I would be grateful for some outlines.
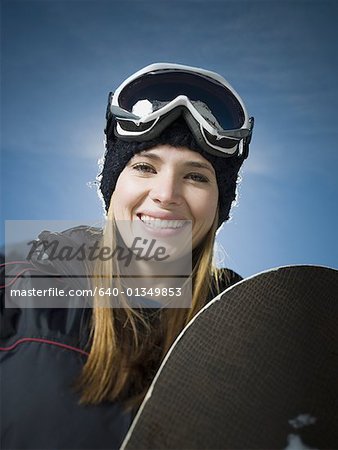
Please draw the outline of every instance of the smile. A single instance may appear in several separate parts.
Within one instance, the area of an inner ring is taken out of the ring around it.
[[[182,228],[186,224],[186,220],[164,220],[146,215],[142,214],[139,215],[140,220],[144,223],[149,227],[156,229],[177,229]]]

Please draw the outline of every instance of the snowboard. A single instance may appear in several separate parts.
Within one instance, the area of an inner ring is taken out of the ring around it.
[[[338,270],[326,267],[304,265],[275,268],[248,278],[227,289],[204,307],[183,330],[168,352],[123,442],[121,450],[142,449],[270,449],[338,449]]]

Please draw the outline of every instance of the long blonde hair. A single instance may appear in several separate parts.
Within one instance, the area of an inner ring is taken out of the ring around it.
[[[137,310],[133,308],[111,308],[107,304],[102,306],[102,297],[98,295],[94,298],[94,305],[91,324],[90,343],[90,352],[79,379],[78,388],[82,391],[81,403],[88,404],[98,404],[103,401],[121,401],[127,409],[138,407],[142,400],[161,362],[172,343],[183,328],[205,304],[211,285],[212,280],[217,283],[217,271],[212,262],[214,242],[218,221],[218,210],[211,228],[200,245],[193,252],[192,289],[192,302],[190,308],[164,308],[155,310]],[[116,268],[114,258],[107,261],[97,260],[94,269],[94,273],[99,275],[93,279],[95,284],[105,289],[110,287],[112,278]],[[107,216],[109,226],[105,227],[100,246],[112,248],[112,244],[116,241],[116,226],[113,215],[112,201]]]

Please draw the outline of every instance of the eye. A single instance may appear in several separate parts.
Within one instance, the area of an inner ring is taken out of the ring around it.
[[[201,182],[205,183],[209,182],[209,178],[204,175],[199,173],[189,173],[186,177],[192,180],[197,182]]]
[[[134,165],[133,164],[132,169],[142,173],[156,173],[155,169],[150,165],[146,163],[138,163]]]

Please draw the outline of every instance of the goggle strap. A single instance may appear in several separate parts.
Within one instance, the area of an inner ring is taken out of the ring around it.
[[[106,111],[106,116],[105,116],[107,121],[111,118],[112,114],[111,109],[112,100],[114,95],[114,92],[109,92],[108,97],[108,101]]]
[[[249,154],[249,145],[251,141],[252,137],[252,133],[254,126],[254,117],[250,117],[249,119],[250,127],[250,132],[248,136],[243,140],[243,152],[242,154],[244,159],[248,159],[247,158]]]

